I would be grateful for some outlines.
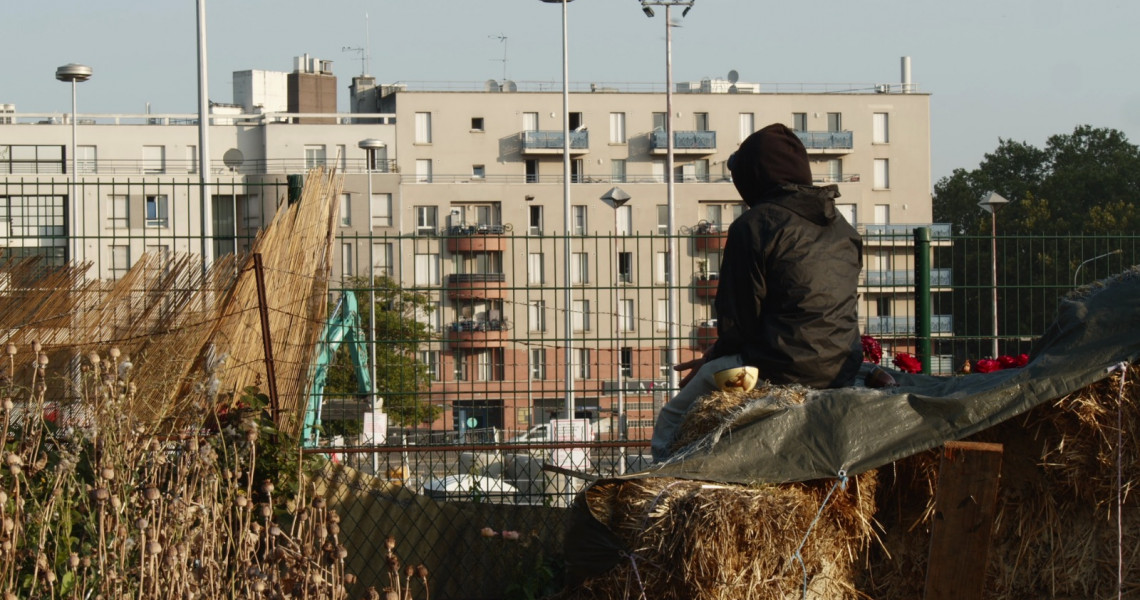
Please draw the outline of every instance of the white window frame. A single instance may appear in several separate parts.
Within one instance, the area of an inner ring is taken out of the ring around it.
[[[669,268],[668,252],[655,252],[655,284],[666,284],[668,281],[668,272]]]
[[[322,144],[304,145],[305,168],[310,169],[327,165],[327,155],[326,146]]]
[[[573,348],[572,370],[575,379],[580,379],[585,380],[590,379],[590,348]]]
[[[546,369],[546,348],[532,348],[529,353],[530,371],[530,379],[538,381],[547,380]]]
[[[165,173],[165,146],[159,145],[144,145],[142,150],[143,170],[143,174],[158,174]]]
[[[528,331],[533,332],[546,332],[546,309],[545,302],[541,300],[528,302]]]
[[[622,112],[610,112],[610,144],[627,144],[626,129],[626,113]]]
[[[169,200],[167,195],[163,194],[149,194],[144,197],[144,201],[145,227],[152,228],[165,228],[169,226]]]
[[[625,251],[617,252],[617,267],[615,270],[616,281],[620,284],[632,284],[634,281],[634,260],[632,252]],[[623,270],[623,264],[624,262],[628,269]]]
[[[858,214],[857,205],[853,203],[846,203],[842,204],[836,204],[837,211],[847,220],[850,225],[855,226],[858,224]]]
[[[872,116],[872,144],[886,144],[890,142],[889,119],[889,113],[875,112]]]
[[[486,176],[486,169],[484,164],[472,164],[472,171],[471,175],[472,179],[481,180],[485,180]]]
[[[751,112],[743,112],[739,114],[739,142],[742,142],[750,136],[755,130],[755,114]]]
[[[414,273],[413,277],[414,285],[419,286],[432,286],[440,284],[440,255],[437,253],[419,253],[414,255]]]
[[[611,159],[611,183],[624,183],[628,181],[627,168],[627,159]]]
[[[890,213],[891,206],[888,204],[874,204],[873,211],[874,218],[873,220],[874,224],[890,224]]]
[[[252,194],[245,197],[243,219],[245,228],[250,229],[258,229],[262,224],[262,208],[260,194]]]
[[[373,260],[373,274],[376,276],[383,276],[392,277],[395,275],[393,266],[394,250],[394,244],[390,242],[375,242],[372,244]]]
[[[353,266],[355,253],[354,250],[354,244],[350,242],[341,243],[341,277],[342,281],[347,279],[354,275],[354,271]]]
[[[416,173],[416,183],[432,183],[433,179],[433,168],[432,159],[416,159],[415,163]]]
[[[372,210],[372,227],[392,227],[392,193],[373,193],[371,198]]]
[[[432,144],[432,113],[428,112],[415,112],[415,131],[414,144]]]
[[[586,235],[588,232],[588,207],[585,205],[572,205],[572,235]]]
[[[876,158],[874,162],[873,189],[878,190],[886,190],[890,189],[889,159],[881,158]]]
[[[77,172],[82,173],[95,173],[97,169],[97,147],[94,145],[78,145],[76,148]]]
[[[107,229],[129,229],[130,225],[130,203],[128,195],[115,194],[108,196],[107,203]]]
[[[436,382],[440,381],[440,375],[439,371],[440,363],[440,352],[437,350],[421,350],[419,353],[419,360],[425,367],[427,375],[428,381]]]
[[[572,331],[579,332],[585,332],[590,331],[590,301],[586,299],[572,300],[572,312],[571,317],[572,327]]]
[[[668,235],[668,204],[659,204],[657,207],[657,233],[660,235]]]
[[[416,231],[417,235],[433,235],[438,232],[439,227],[438,210],[438,206],[426,205],[415,206],[416,222]]]
[[[663,298],[655,300],[656,308],[655,330],[659,332],[666,331],[668,330],[668,300]]]
[[[635,307],[633,299],[621,299],[618,304],[618,320],[619,328],[624,332],[632,332],[636,329]]]
[[[627,204],[616,208],[617,229],[616,234],[626,236],[631,235],[633,231],[633,215],[632,206]]]
[[[543,235],[543,223],[544,217],[542,205],[530,205],[528,208],[528,235]]]
[[[130,245],[111,245],[109,248],[109,259],[110,265],[108,272],[112,280],[118,280],[128,272],[130,268]]]
[[[352,201],[350,193],[343,193],[340,195],[339,214],[340,227],[350,227],[352,223],[351,214]]]
[[[574,285],[581,285],[588,284],[590,280],[589,263],[589,253],[583,252],[573,252],[571,255],[570,268],[571,266],[571,283]]]
[[[535,285],[541,285],[545,283],[544,255],[540,252],[528,253],[528,284]]]

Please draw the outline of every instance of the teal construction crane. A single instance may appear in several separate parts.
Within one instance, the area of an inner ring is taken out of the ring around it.
[[[362,326],[355,294],[346,289],[342,294],[328,321],[319,341],[313,364],[313,376],[305,416],[302,441],[305,447],[315,447],[319,440],[319,432],[317,428],[321,420],[321,411],[329,368],[341,344],[348,343],[358,385],[358,393],[375,401],[375,392],[368,365],[367,337]]]

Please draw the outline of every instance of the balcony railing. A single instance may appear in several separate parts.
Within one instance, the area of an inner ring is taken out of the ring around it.
[[[137,159],[86,159],[78,161],[78,173],[90,175],[149,175],[154,174],[177,175],[196,175],[198,171],[198,161],[188,159],[166,159],[161,161]],[[315,161],[299,159],[249,159],[237,164],[227,164],[222,160],[210,160],[211,174],[222,175],[302,174],[316,166],[335,164],[333,160]],[[45,161],[36,162],[0,164],[0,174],[57,174],[69,172],[71,168],[70,160],[65,163]],[[340,173],[361,174],[368,172],[366,159],[347,159],[337,166]],[[373,174],[399,173],[399,168],[395,160],[378,160],[372,170]]]
[[[524,152],[545,150],[552,151],[561,151],[564,146],[564,131],[533,130],[522,132],[522,148]],[[570,131],[570,150],[589,150],[589,131]]]
[[[916,317],[909,317],[879,316],[881,317],[867,317],[863,333],[872,336],[913,336],[916,332]],[[953,315],[931,315],[931,334],[949,334],[953,332]]]
[[[932,239],[949,239],[951,234],[951,225],[947,223],[936,223],[934,224],[865,224],[860,226],[864,237],[903,238],[912,239],[914,228],[923,227],[929,227]]]
[[[673,131],[674,150],[683,152],[688,151],[704,151],[713,152],[717,148],[715,131],[697,131]],[[653,131],[651,135],[650,144],[652,152],[667,151],[668,140],[665,131]]]
[[[795,131],[807,150],[851,150],[853,147],[853,133],[850,131]]]
[[[869,286],[913,286],[915,282],[915,274],[913,270],[889,270],[885,271],[866,271],[864,285]],[[939,268],[930,270],[930,285],[937,287],[951,286],[951,268]]]

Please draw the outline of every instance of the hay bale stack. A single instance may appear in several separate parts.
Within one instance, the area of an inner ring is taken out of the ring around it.
[[[987,598],[998,600],[1116,597],[1117,571],[1117,463],[1121,466],[1123,498],[1124,597],[1140,597],[1140,499],[1132,492],[1140,483],[1140,391],[1134,383],[1139,363],[1129,367],[1121,402],[1121,378],[1118,374],[976,435],[972,440],[1005,444],[996,518],[987,572]],[[882,510],[875,516],[884,529],[881,546],[872,547],[868,566],[859,587],[871,597],[886,600],[922,597],[938,465],[938,452],[926,452],[895,463],[895,469],[881,469],[883,484],[878,502]]]
[[[657,599],[756,599],[801,597],[806,579],[809,598],[857,598],[854,582],[859,561],[871,539],[877,474],[870,473],[848,480],[846,488],[836,487],[836,481],[820,481],[801,484],[753,486],[714,484],[670,478],[604,481],[590,487],[580,499],[595,519],[615,534],[627,551],[627,556],[614,568],[554,597],[563,600],[613,599],[645,597]],[[760,387],[749,393],[715,393],[699,400],[688,414],[673,448],[684,450],[746,416],[754,402],[769,407],[787,402],[803,402],[801,389]],[[803,565],[795,558],[802,542]]]

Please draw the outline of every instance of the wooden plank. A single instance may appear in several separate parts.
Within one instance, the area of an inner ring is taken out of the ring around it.
[[[943,447],[936,493],[925,595],[925,600],[980,600],[984,593],[986,567],[995,513],[1003,450],[1003,445],[972,442],[950,442]]]

